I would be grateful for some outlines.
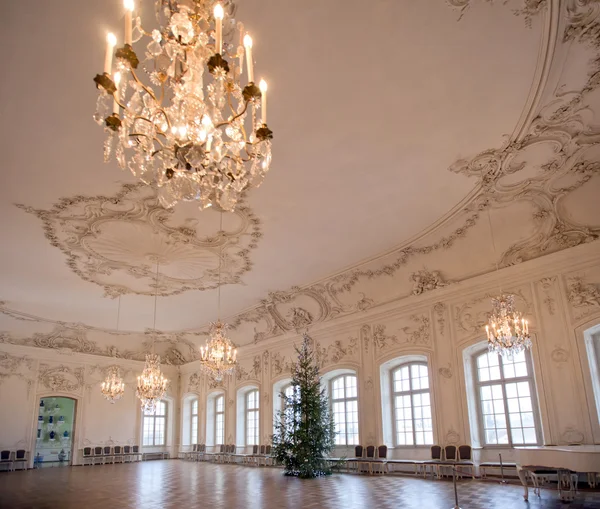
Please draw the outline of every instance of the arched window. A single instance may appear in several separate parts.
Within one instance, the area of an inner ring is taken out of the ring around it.
[[[215,409],[215,444],[224,444],[224,439],[225,409],[224,396],[220,395],[214,399]]]
[[[479,405],[479,414],[484,445],[534,445],[540,443],[540,432],[539,419],[535,399],[535,387],[530,357],[528,353],[522,352],[510,358],[501,356],[491,352],[485,352],[475,357],[474,371]]]
[[[354,445],[359,443],[358,412],[357,377],[354,375],[341,375],[331,380],[330,390],[336,434],[335,441],[337,445]]]
[[[194,399],[191,404],[191,437],[190,444],[198,444],[198,399]]]
[[[245,399],[246,431],[246,445],[259,445],[259,391],[255,389],[247,392]]]
[[[159,401],[156,406],[155,412],[149,412],[144,409],[143,420],[143,425],[142,442],[143,446],[164,446],[166,443],[166,431],[167,405],[165,401]]]
[[[427,364],[416,362],[403,364],[391,372],[392,393],[394,416],[393,420],[394,424],[395,445],[399,446],[410,445],[428,445],[433,444],[433,428],[430,393],[430,388]]]

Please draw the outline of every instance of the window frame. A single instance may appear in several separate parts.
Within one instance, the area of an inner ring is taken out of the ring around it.
[[[428,362],[420,360],[409,360],[395,366],[389,371],[390,396],[391,400],[392,435],[394,448],[413,448],[420,447],[429,448],[436,443],[434,411],[432,393],[432,382]],[[429,395],[429,406],[431,414],[431,425],[432,443],[417,444],[416,437],[416,431],[413,399],[413,395],[418,394],[423,394],[426,393]],[[410,395],[412,423],[413,444],[398,444],[395,398],[401,395]],[[427,370],[428,389],[412,389],[412,379],[411,366],[425,366]],[[395,373],[408,366],[410,390],[406,391],[395,392]]]
[[[542,428],[539,405],[537,395],[537,386],[533,366],[533,359],[529,350],[524,350],[525,359],[527,370],[527,376],[509,378],[505,378],[504,373],[504,356],[500,354],[496,354],[499,358],[500,379],[498,379],[481,382],[479,379],[479,372],[478,359],[482,356],[490,353],[487,347],[474,352],[472,356],[473,384],[475,395],[475,401],[477,413],[477,422],[479,426],[480,443],[483,448],[491,448],[502,449],[518,447],[538,446],[543,444]],[[534,428],[536,435],[536,443],[531,443],[513,444],[511,427],[506,392],[506,383],[528,382],[534,422]],[[502,390],[504,413],[506,419],[508,443],[504,444],[488,444],[486,441],[485,430],[485,422],[481,394],[481,388],[485,386],[491,386],[494,385],[500,385]]]
[[[260,445],[260,393],[258,388],[254,388],[244,393],[244,423],[245,427],[244,432],[246,446],[253,445]],[[256,418],[254,420],[256,424],[255,429],[255,435],[250,441],[250,434],[249,436],[250,429],[249,425],[250,414],[256,414]],[[249,408],[249,402],[250,396],[256,393],[256,407]]]
[[[214,441],[215,445],[220,445],[224,444],[225,440],[225,398],[224,394],[218,394],[214,399]],[[222,434],[221,441],[218,440],[219,436],[219,417],[222,417]],[[222,409],[220,412],[218,409],[220,400],[222,400]]]
[[[199,418],[199,400],[200,399],[196,398],[191,401],[190,416],[191,414],[190,427],[190,444],[194,445],[198,444]]]
[[[334,404],[342,402],[344,403],[344,426],[345,430],[343,443],[335,443],[335,447],[345,447],[359,445],[360,443],[360,432],[361,428],[360,423],[359,402],[358,393],[358,377],[356,373],[343,373],[330,379],[328,385],[330,406],[330,410],[335,422]],[[357,416],[356,425],[358,430],[355,443],[349,443],[348,438],[348,412],[347,403],[356,401],[356,410]],[[356,382],[356,396],[352,397],[347,397],[346,392],[346,377],[353,377]],[[343,379],[344,397],[335,399],[334,396],[334,384],[338,379]],[[336,431],[336,438],[340,433]]]
[[[160,400],[157,404],[155,412],[152,414],[146,414],[146,410],[142,409],[142,447],[162,447],[166,446],[167,437],[168,415],[169,410],[168,407],[168,402],[165,400]],[[145,443],[144,436],[145,425],[146,419],[151,419],[153,423],[152,426],[152,443],[149,444]],[[162,443],[156,443],[156,424],[157,420],[162,420],[164,424],[163,440]],[[156,414],[161,405],[164,405],[164,414]]]

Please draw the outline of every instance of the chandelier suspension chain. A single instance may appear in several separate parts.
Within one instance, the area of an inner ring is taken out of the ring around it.
[[[219,249],[219,253],[218,276],[218,320],[220,320],[221,310],[221,273],[222,259],[223,241],[221,241]],[[223,213],[221,210],[220,214],[219,235],[222,238],[223,220]]]
[[[493,228],[491,218],[491,203],[487,209],[488,222],[490,230],[492,248],[493,250],[493,255],[496,271],[497,274],[499,271],[499,266],[497,256],[496,246],[495,241]],[[499,293],[502,294],[502,283],[500,277],[498,282],[499,286]]]

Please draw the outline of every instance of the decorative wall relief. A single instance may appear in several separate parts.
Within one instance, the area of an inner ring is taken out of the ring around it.
[[[5,352],[0,352],[0,370],[11,373],[15,373],[23,366],[30,370],[34,369],[34,360],[26,356],[17,356],[9,354]]]
[[[246,205],[236,208],[237,223],[233,231],[215,231],[212,236],[200,236],[197,230],[198,220],[190,218],[182,222],[173,222],[174,211],[165,209],[159,204],[154,189],[143,184],[125,184],[114,196],[76,196],[62,199],[49,210],[36,209],[20,204],[16,206],[42,219],[45,235],[52,245],[60,249],[67,256],[67,265],[84,280],[103,286],[106,295],[113,297],[124,294],[155,295],[156,262],[170,269],[160,272],[158,292],[162,296],[179,294],[191,290],[204,290],[218,287],[217,268],[219,264],[219,252],[222,252],[221,284],[241,283],[241,276],[251,269],[250,253],[262,236],[260,221]]]
[[[553,361],[560,364],[560,363],[564,363],[568,361],[570,356],[570,355],[569,351],[559,346],[555,346],[557,347],[551,352],[551,357]]]
[[[372,376],[368,376],[364,383],[365,391],[368,392],[372,391],[374,385]]]
[[[262,365],[263,363],[263,369],[266,375],[268,373],[269,361],[269,352],[267,349],[264,353],[263,351]]]
[[[369,346],[371,341],[371,328],[369,325],[365,324],[365,325],[361,326],[360,333],[360,338],[361,338],[364,349],[365,354],[368,354],[369,350]]]
[[[453,375],[452,365],[449,362],[446,367],[442,367],[438,369],[438,373],[444,378],[449,379],[451,379]]]
[[[55,391],[68,392],[78,392],[84,385],[84,368],[71,368],[63,365],[51,367],[46,364],[40,364],[38,379],[40,383],[48,389]]]
[[[238,364],[235,370],[235,374],[236,380],[238,382],[249,380],[250,376],[247,370],[242,366]]]
[[[561,435],[561,439],[564,443],[569,444],[581,444],[584,442],[585,438],[584,434],[575,427],[566,427]]]
[[[425,292],[433,290],[447,286],[450,283],[445,281],[439,271],[429,271],[424,269],[417,272],[413,272],[410,277],[410,281],[413,283],[412,295],[419,295]]]
[[[460,436],[456,430],[452,427],[450,427],[444,438],[444,444],[447,445],[456,445],[460,443]]]
[[[349,341],[347,345],[345,345],[339,340],[334,341],[334,343],[327,348],[327,356],[330,360],[331,363],[338,363],[347,357],[353,356],[357,353],[358,347],[358,338],[349,338]]]
[[[543,302],[550,315],[554,315],[556,308],[556,302],[552,295],[554,285],[557,280],[556,276],[541,279],[539,283],[542,289],[544,296]]]
[[[259,379],[260,379],[261,369],[261,357],[260,355],[256,355],[253,360],[253,365],[251,373],[254,378]]]
[[[404,327],[400,329],[405,333],[406,342],[417,345],[430,345],[430,321],[428,315],[411,315],[409,318],[419,326],[415,327]]]
[[[272,367],[272,376],[278,376],[285,372],[286,373],[291,372],[291,361],[284,356],[283,356],[278,352],[274,352],[271,357]]]
[[[436,321],[438,325],[439,336],[445,336],[445,316],[446,306],[443,302],[439,302],[434,305],[434,312],[436,316]]]
[[[373,326],[372,340],[375,349],[381,350],[393,344],[397,344],[399,340],[396,335],[390,335],[386,334],[386,325],[377,324]]]
[[[578,320],[596,311],[600,306],[600,294],[599,285],[585,282],[582,277],[572,277],[567,279],[567,296],[568,300],[575,312],[575,319]]]
[[[314,320],[311,314],[306,310],[300,307],[292,307],[286,316],[289,322],[293,328],[297,331],[304,329],[310,325]]]

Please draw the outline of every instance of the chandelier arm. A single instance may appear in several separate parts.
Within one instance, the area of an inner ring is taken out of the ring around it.
[[[165,148],[164,144],[157,138],[156,137],[152,137],[144,133],[140,133],[134,132],[136,133],[129,133],[128,137],[129,136],[132,137],[142,136],[153,141],[155,141],[160,144],[163,149]]]
[[[229,125],[238,118],[245,114],[248,108],[249,102],[250,101],[245,101],[244,109],[238,114],[227,121],[222,122],[216,125],[215,128],[220,128],[220,127]]]
[[[130,67],[130,71],[132,76],[136,82],[138,84],[156,101],[158,102],[156,96],[153,91],[153,90],[148,87],[138,78],[136,73],[134,69]]]

